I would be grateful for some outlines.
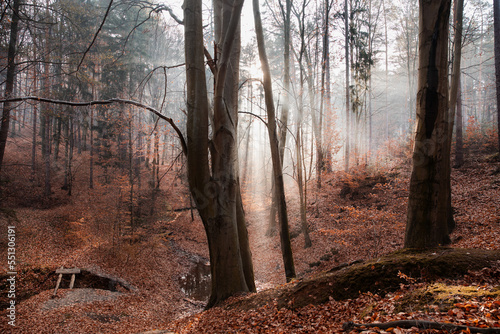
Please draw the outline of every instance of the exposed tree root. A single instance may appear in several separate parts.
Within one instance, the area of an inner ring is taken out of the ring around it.
[[[349,331],[358,328],[376,327],[380,329],[398,328],[409,328],[416,327],[420,329],[430,329],[445,330],[450,332],[455,331],[460,331],[464,330],[473,333],[496,334],[500,334],[500,328],[486,328],[472,327],[448,323],[437,322],[420,320],[400,320],[383,323],[379,323],[357,324],[353,322],[347,322],[343,324],[343,331]]]

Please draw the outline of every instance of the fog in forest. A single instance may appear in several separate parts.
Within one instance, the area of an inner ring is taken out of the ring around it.
[[[345,100],[346,96],[344,2],[329,2],[327,69],[325,65],[325,1],[307,1],[293,5],[291,16],[291,77],[284,174],[295,179],[297,125],[300,125],[304,177],[309,180],[316,174],[316,138],[313,122],[321,120],[321,139],[328,169],[341,169],[348,154],[350,167],[381,165],[404,153],[410,139],[415,120],[418,28],[418,9],[413,2],[369,1],[351,1],[349,55],[350,124],[347,128]],[[106,5],[105,1],[49,1],[51,19],[43,7],[26,7],[26,15],[37,19],[29,27],[21,27],[20,64],[16,88],[18,95],[41,95],[45,84],[63,100],[88,100],[118,97],[136,100],[153,107],[175,120],[183,128],[185,123],[184,104],[183,34],[181,25],[177,22],[183,13],[178,2],[162,2],[168,9],[137,1],[117,1],[97,41],[86,53],[86,48],[101,20]],[[467,1],[465,8],[461,91],[462,95],[464,133],[471,126],[479,126],[484,132],[494,126],[493,43],[491,2]],[[251,2],[247,1],[243,7],[239,110],[239,157],[244,179],[251,179],[253,175],[270,175],[270,156],[264,124],[267,118],[263,101],[262,76],[255,38]],[[262,6],[267,53],[270,61],[275,105],[279,118],[286,98],[283,81],[283,30],[282,9],[277,1],[265,1]],[[150,133],[157,128],[163,158],[176,156],[181,149],[171,130],[154,116],[143,112],[123,110],[117,113],[130,113],[128,121],[112,112],[105,116],[120,123],[132,121],[135,125],[132,133],[136,157],[148,155]],[[205,47],[213,55],[214,43],[210,4],[205,5]],[[73,116],[80,127],[87,129],[91,111],[80,109]],[[31,116],[20,110],[13,123],[13,132]],[[100,118],[104,112],[98,111],[96,117],[100,135],[108,121]],[[1,44],[5,55],[8,42],[8,29],[3,29]],[[50,73],[50,83],[36,83],[35,76],[40,80],[47,69]],[[270,181],[262,180],[264,189],[270,190]],[[347,134],[351,143],[348,153],[345,148]],[[207,66],[207,81],[214,80]],[[45,26],[47,20],[53,23],[48,32]],[[50,40],[49,46],[44,45],[42,36]],[[49,69],[43,64],[50,59]],[[7,75],[3,64],[2,76]]]
[[[3,115],[0,126],[0,223],[8,227],[9,239],[19,240],[10,271],[29,282],[19,295],[18,305],[32,297],[53,299],[52,306],[63,300],[55,297],[60,284],[84,284],[104,277],[128,290],[106,295],[102,300],[117,298],[113,315],[81,314],[73,318],[42,315],[62,327],[79,323],[79,316],[102,322],[98,326],[121,326],[119,333],[166,327],[166,323],[217,305],[236,295],[287,286],[322,271],[332,272],[404,248],[447,246],[488,250],[498,248],[498,179],[498,119],[497,92],[500,76],[496,79],[493,0],[469,0],[464,2],[461,41],[454,44],[456,31],[460,31],[460,1],[440,0],[445,11],[433,11],[439,2],[416,1],[400,0],[226,0],[1,0],[0,5],[0,97]],[[388,304],[369,288],[366,295],[343,295],[357,305]],[[394,286],[412,293],[416,279],[397,270],[389,274],[402,280]],[[446,321],[471,309],[464,301],[440,316]],[[379,315],[406,313],[378,308],[370,322],[380,321]],[[434,35],[418,25],[435,19]],[[479,307],[489,325],[491,304]],[[474,278],[498,275],[498,268],[486,270]],[[200,288],[202,296],[196,301],[186,291]],[[41,327],[40,315],[25,317]],[[54,289],[56,274],[60,275],[52,298],[47,291]],[[0,250],[13,248],[1,239]],[[136,326],[125,330],[125,318]],[[22,316],[30,307],[19,307]],[[326,297],[319,289],[314,296]],[[149,313],[145,318],[131,316]]]

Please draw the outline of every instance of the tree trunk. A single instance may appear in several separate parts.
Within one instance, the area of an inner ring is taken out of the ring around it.
[[[350,66],[349,59],[349,13],[348,0],[345,0],[344,4],[345,42],[345,52],[346,72],[346,76],[345,78],[346,82],[345,91],[345,95],[346,117],[346,121],[345,150],[345,162],[344,171],[347,173],[349,170],[350,141],[350,90],[350,75],[349,70]]]
[[[320,189],[322,185],[321,175],[324,167],[325,167],[323,144],[323,116],[324,110],[328,110],[325,113],[329,115],[330,98],[329,79],[330,74],[329,63],[329,18],[331,5],[330,4],[330,0],[324,0],[324,14],[323,39],[321,75],[321,94],[319,116],[317,120],[317,131],[318,135],[316,139],[319,142],[317,146],[316,168],[317,172],[317,188]],[[327,155],[330,150],[327,150]]]
[[[36,157],[37,135],[37,124],[38,104],[34,102],[33,107],[33,122],[32,145],[32,158],[31,156],[32,163],[31,178],[34,182],[36,171]],[[38,88],[37,66],[33,66],[33,91],[36,92]],[[33,49],[33,58],[36,59],[36,47],[34,44]]]
[[[494,10],[494,43],[495,65],[496,92],[497,108],[497,112],[498,150],[500,154],[500,0],[493,0]]]
[[[286,278],[287,282],[295,277],[295,270],[289,232],[287,209],[285,195],[281,161],[280,157],[279,146],[276,127],[276,118],[273,98],[271,74],[266,52],[261,18],[258,0],[253,0],[253,4],[254,20],[257,40],[259,53],[264,80],[265,101],[268,118],[268,122],[267,126],[270,142],[272,163],[275,189],[275,193],[277,198],[278,216],[280,227],[280,236],[282,253]]]
[[[463,133],[463,117],[462,108],[461,79],[459,76],[458,83],[457,97],[456,110],[456,137],[455,160],[455,167],[459,168],[463,165],[464,161]]]
[[[453,63],[450,92],[449,119],[449,123],[447,147],[447,151],[445,156],[447,159],[446,168],[451,169],[451,149],[456,107],[457,103],[459,84],[460,84],[461,64],[462,42],[463,7],[464,8],[463,0],[454,0],[454,16],[453,20],[455,29],[454,34],[454,42]],[[448,190],[448,229],[448,233],[451,233],[454,229],[456,225],[453,215],[451,196],[451,179],[449,171],[447,176]]]
[[[243,2],[238,0],[233,7],[218,0],[214,1],[216,20],[216,35],[221,37],[218,49],[221,51],[215,76],[213,149],[211,157],[213,175],[210,174],[208,151],[209,135],[208,121],[209,107],[205,73],[201,0],[185,0],[184,5],[185,50],[187,89],[187,133],[188,179],[191,192],[206,231],[209,247],[212,281],[211,295],[207,307],[211,307],[234,294],[252,290],[246,280],[253,280],[248,273],[250,271],[253,278],[253,269],[248,264],[249,249],[241,249],[246,246],[240,240],[247,237],[240,232],[242,226],[238,224],[237,214],[239,201],[238,197],[239,187],[237,169],[235,117],[237,110],[230,110],[235,106],[229,101],[224,101],[224,92],[228,70],[228,63],[234,60],[231,56],[238,26]],[[248,256],[243,258],[242,253]]]
[[[12,10],[12,17],[10,31],[10,36],[8,54],[7,70],[5,86],[5,98],[7,99],[11,97],[14,88],[16,65],[15,60],[18,36],[19,10],[21,0],[14,0]],[[12,102],[4,102],[0,128],[0,173],[2,169],[3,161],[8,135],[10,122],[10,115],[12,108]]]
[[[411,174],[407,224],[405,234],[405,248],[428,248],[449,243],[448,217],[449,213],[448,206],[449,194],[448,180],[450,173],[449,161],[447,149],[449,140],[448,89],[448,40],[450,5],[450,0],[428,1],[420,0],[418,95],[417,96],[417,124],[413,157],[413,169]]]
[[[42,106],[42,110],[41,117],[43,118],[42,135],[42,153],[45,170],[45,177],[44,196],[50,196],[52,192],[51,187],[51,167],[50,163],[51,147],[51,138],[50,134],[51,126],[51,117],[48,103],[44,103]],[[44,56],[44,65],[43,88],[44,95],[48,98],[50,97],[50,75],[49,38],[50,34],[49,32],[50,26],[45,27]],[[49,1],[47,0],[46,3],[46,11],[47,19],[49,19]]]
[[[89,155],[90,153],[89,164],[89,188],[92,189],[94,188],[94,179],[93,175],[94,163],[94,110],[92,106],[89,107],[90,111],[90,137],[89,142],[90,150]],[[94,87],[92,85],[92,91],[94,91]],[[94,96],[94,92],[92,92],[92,96]]]
[[[283,18],[284,48],[284,71],[283,84],[284,88],[282,109],[280,119],[280,125],[278,141],[279,143],[279,150],[281,169],[283,169],[284,153],[287,138],[289,107],[290,85],[290,40],[291,4],[291,0],[286,0],[284,9],[281,2],[279,2],[282,10]],[[273,190],[272,203],[270,210],[270,217],[269,226],[266,234],[270,236],[274,234],[276,227],[277,197],[276,190]],[[274,185],[272,189],[276,189]]]

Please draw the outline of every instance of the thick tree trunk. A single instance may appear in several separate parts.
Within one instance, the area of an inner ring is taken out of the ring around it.
[[[9,42],[6,79],[5,94],[6,99],[10,98],[13,92],[15,80],[16,63],[15,62],[18,35],[19,9],[21,2],[20,0],[14,0],[12,8],[12,17],[10,31],[10,38]],[[2,169],[3,161],[8,135],[10,123],[10,115],[13,102],[4,102],[0,128],[0,172]]]
[[[268,118],[268,122],[267,126],[270,142],[274,181],[278,212],[278,217],[280,225],[280,236],[282,253],[285,271],[286,279],[288,282],[295,277],[295,270],[289,232],[287,209],[285,195],[281,161],[280,156],[278,139],[276,125],[276,118],[274,105],[272,87],[271,74],[266,52],[261,18],[258,0],[253,0],[253,7],[255,27],[259,53],[264,80],[265,101]]]
[[[427,248],[449,243],[448,217],[450,213],[448,209],[449,192],[448,181],[450,170],[448,154],[449,129],[448,100],[448,40],[450,5],[450,0],[428,1],[420,0],[419,67],[417,105],[417,124],[413,157],[413,168],[411,176],[405,242],[405,248]]]
[[[207,307],[213,306],[236,293],[249,291],[254,288],[253,283],[253,269],[247,265],[251,264],[249,248],[241,238],[248,239],[241,230],[244,219],[238,218],[240,200],[239,195],[236,142],[236,120],[233,100],[226,95],[237,85],[237,77],[231,78],[229,63],[236,60],[231,56],[237,32],[243,1],[238,1],[231,5],[218,0],[214,1],[216,21],[215,28],[218,39],[220,54],[215,74],[213,151],[211,157],[213,175],[210,175],[208,152],[209,124],[208,120],[209,108],[205,72],[201,0],[185,0],[184,6],[185,50],[187,89],[187,135],[188,177],[191,192],[204,225],[209,245],[212,281],[211,295]]]

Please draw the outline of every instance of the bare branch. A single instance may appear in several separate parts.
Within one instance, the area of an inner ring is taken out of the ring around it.
[[[260,115],[259,115],[249,112],[244,111],[240,111],[237,113],[241,114],[245,114],[250,115],[257,118],[261,121],[262,121],[267,128],[268,124]]]
[[[90,50],[94,44],[98,36],[98,35],[102,29],[107,18],[111,9],[111,7],[113,3],[114,0],[110,0],[110,2],[107,9],[103,19],[99,27],[94,36],[92,41],[84,53],[77,67],[76,72],[78,72],[87,54]]]
[[[98,105],[106,105],[114,103],[118,103],[131,105],[147,110],[151,112],[160,118],[166,121],[170,124],[177,134],[181,143],[182,148],[185,155],[187,155],[187,147],[186,142],[182,133],[175,123],[172,118],[167,117],[154,108],[150,106],[141,103],[137,101],[115,98],[110,99],[106,100],[98,100],[82,102],[68,101],[45,98],[33,96],[27,96],[25,97],[21,97],[4,99],[0,99],[0,103],[11,102],[34,101],[78,107]]]
[[[174,14],[172,9],[171,8],[164,5],[163,5],[157,9],[156,8],[156,12],[159,12],[164,10],[169,12],[170,15],[178,24],[183,25],[184,25],[184,21],[180,19]]]

